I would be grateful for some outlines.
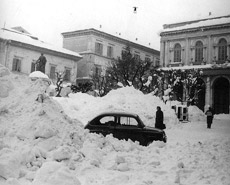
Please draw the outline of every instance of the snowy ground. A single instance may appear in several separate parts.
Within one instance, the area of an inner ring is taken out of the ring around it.
[[[46,83],[40,79],[33,81],[26,75],[8,73],[6,69],[0,66],[0,184],[23,185],[120,185],[171,185],[175,184],[184,185],[230,185],[230,115],[215,115],[214,122],[211,129],[207,129],[205,115],[196,107],[189,107],[189,123],[179,123],[174,112],[170,107],[170,102],[166,106],[158,98],[151,95],[144,95],[140,92],[132,88],[124,88],[113,91],[103,98],[95,97],[85,94],[71,94],[69,98],[59,98],[47,97],[42,104],[36,100],[37,96],[47,88]],[[90,134],[82,128],[89,120],[100,112],[117,110],[137,113],[147,125],[154,126],[155,112],[158,105],[162,107],[165,115],[165,122],[167,127],[165,131],[168,137],[168,143],[154,142],[149,147],[144,147],[130,141],[120,141],[110,136],[104,137],[94,134]]]

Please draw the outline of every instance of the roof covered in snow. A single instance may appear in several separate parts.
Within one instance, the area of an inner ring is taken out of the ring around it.
[[[162,27],[164,27],[164,29],[162,33],[167,32],[179,31],[192,29],[197,28],[201,28],[213,26],[223,25],[230,24],[230,15],[226,15],[228,16],[215,17],[204,19],[197,20],[184,22],[171,24],[166,24]]]
[[[0,39],[12,41],[19,42],[25,44],[26,44],[40,48],[41,48],[64,54],[73,57],[82,58],[82,56],[75,52],[59,47],[57,47],[48,43],[44,42],[40,40],[36,37],[30,34],[28,33],[30,32],[22,32],[18,30],[5,28],[1,28],[3,29],[0,29]]]

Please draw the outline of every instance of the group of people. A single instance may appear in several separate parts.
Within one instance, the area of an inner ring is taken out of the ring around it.
[[[160,106],[157,106],[156,116],[155,121],[155,128],[164,129],[166,128],[165,124],[163,123],[164,119],[164,115],[162,111]],[[212,108],[210,106],[209,108],[205,113],[207,116],[207,128],[210,129],[211,129],[212,121],[213,123],[214,112]]]

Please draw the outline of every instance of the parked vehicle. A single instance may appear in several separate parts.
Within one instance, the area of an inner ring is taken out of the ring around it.
[[[88,122],[88,123],[85,127],[85,129],[89,129],[90,132],[101,134],[104,136],[111,134],[116,138],[120,139],[124,139],[126,140],[130,139],[133,141],[139,141],[140,145],[146,146],[156,140],[167,142],[167,137],[164,131],[163,130],[152,127],[145,126],[143,122],[137,114],[118,112],[110,112],[106,113],[103,113],[95,117],[95,118]]]

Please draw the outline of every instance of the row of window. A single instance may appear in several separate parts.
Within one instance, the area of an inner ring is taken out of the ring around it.
[[[103,45],[102,43],[96,42],[95,45],[95,53],[99,55],[103,55]],[[107,57],[112,58],[114,57],[114,48],[111,46],[107,46]],[[140,55],[139,53],[135,53],[134,56],[135,58],[140,60]],[[145,59],[145,61],[151,61],[150,56],[146,56]],[[127,51],[123,50],[122,49],[122,53]]]
[[[96,42],[95,45],[95,53],[99,55],[103,55],[103,44],[101,43]],[[112,58],[113,58],[113,47],[111,46],[107,46],[107,57]]]
[[[13,60],[12,71],[16,71],[21,72],[21,59],[17,58],[14,58]],[[70,81],[71,79],[70,80],[71,76],[71,69],[69,68],[65,68],[65,76],[63,78],[64,81]],[[56,66],[52,65],[50,67],[50,79],[55,79],[56,77],[56,73],[55,75],[56,70]],[[36,70],[35,67],[35,62],[32,62],[31,65],[31,72],[34,72]]]
[[[218,45],[217,44],[218,50],[218,61],[225,61],[227,56],[227,43],[226,39],[222,38],[221,40],[220,38]],[[204,48],[203,43],[201,41],[197,41],[195,45],[195,59],[194,61],[199,63],[202,62],[202,61],[204,57],[204,52],[203,54]],[[174,47],[174,62],[181,62],[181,52],[182,48],[180,44],[178,42]]]

